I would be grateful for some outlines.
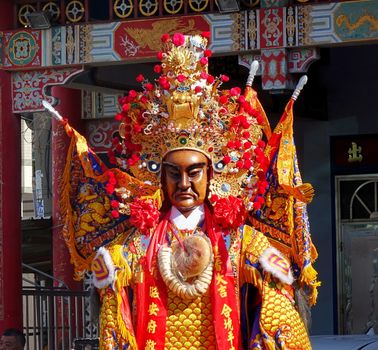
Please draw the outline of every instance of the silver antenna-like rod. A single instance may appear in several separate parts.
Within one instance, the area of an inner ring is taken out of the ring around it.
[[[42,100],[42,103],[45,108],[52,114],[57,121],[62,122],[63,120],[63,118],[58,111],[54,108],[53,107],[50,103],[45,100]]]
[[[309,78],[305,75],[301,77],[292,95],[291,100],[292,98],[295,102],[298,97],[305,84],[307,83],[308,79]]]
[[[247,80],[246,86],[247,86],[251,87],[253,83],[255,77],[257,73],[257,71],[259,67],[259,62],[256,60],[254,60],[251,64],[249,74]]]

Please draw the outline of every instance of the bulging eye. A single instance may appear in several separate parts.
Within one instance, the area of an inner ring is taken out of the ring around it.
[[[147,167],[149,171],[153,173],[157,173],[159,172],[161,167],[160,163],[158,163],[154,161],[150,161],[147,163]]]

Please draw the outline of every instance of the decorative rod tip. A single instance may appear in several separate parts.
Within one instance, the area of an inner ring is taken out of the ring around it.
[[[59,113],[50,103],[45,100],[42,100],[42,104],[45,108],[46,109],[52,114],[57,121],[62,122],[63,120],[63,118]]]
[[[259,62],[256,60],[254,60],[251,64],[249,74],[246,85],[248,86],[252,86],[253,81],[255,76],[257,73],[259,66]]]
[[[307,83],[308,79],[309,78],[305,75],[300,78],[298,83],[293,93],[291,98],[295,101],[298,97],[305,84]]]

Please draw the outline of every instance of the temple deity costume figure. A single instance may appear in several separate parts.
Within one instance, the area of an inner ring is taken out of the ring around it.
[[[78,279],[89,273],[101,299],[100,322],[100,349],[208,349],[311,349],[308,333],[309,307],[315,303],[319,282],[312,264],[317,254],[310,237],[306,206],[314,194],[311,185],[302,182],[298,167],[292,130],[293,104],[298,95],[298,88],[288,103],[277,127],[271,131],[267,117],[251,85],[256,67],[252,69],[244,91],[237,87],[221,91],[221,85],[229,80],[227,75],[213,76],[208,72],[208,61],[212,51],[207,49],[209,33],[187,36],[178,33],[162,35],[162,51],[157,54],[161,62],[155,66],[156,78],[152,83],[139,74],[140,91],[130,90],[120,101],[121,110],[116,116],[120,126],[108,156],[112,166],[106,166],[88,146],[84,138],[62,120],[71,141],[64,177],[61,203],[66,217],[64,235]]]

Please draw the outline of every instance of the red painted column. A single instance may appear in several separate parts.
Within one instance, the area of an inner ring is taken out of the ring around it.
[[[22,301],[21,236],[21,147],[20,118],[12,113],[11,84],[11,77],[10,73],[0,70],[0,332],[7,328],[13,327],[22,329]],[[13,10],[12,1],[0,0],[0,30],[11,29],[13,19],[11,15]]]
[[[70,261],[69,253],[62,235],[63,219],[60,209],[60,205],[59,201],[60,195],[60,185],[65,165],[67,152],[70,141],[66,134],[62,125],[54,119],[52,125],[52,176],[53,198],[52,208],[53,230],[52,234],[53,250],[53,273],[54,277],[64,282],[70,289],[79,290],[82,288],[82,283],[73,281],[73,267]],[[80,90],[71,89],[60,86],[54,86],[52,90],[52,95],[59,100],[58,105],[55,107],[61,115],[69,120],[70,125],[80,131],[81,98],[81,94]]]
[[[70,140],[61,124],[53,118],[52,125],[52,187],[53,191],[52,216],[53,229],[52,230],[52,246],[53,274],[55,278],[63,282],[71,290],[82,290],[82,283],[74,280],[74,271],[73,266],[70,262],[69,252],[64,240],[62,233],[63,223],[63,216],[60,210],[61,182],[66,160],[67,151],[69,146]],[[52,89],[52,96],[58,99],[58,103],[55,107],[63,117],[68,119],[71,126],[80,131],[81,95],[80,90],[71,89],[60,86],[54,86]],[[68,329],[71,323],[71,329],[74,333],[76,327],[75,321],[78,316],[81,321],[80,308],[75,308],[74,304],[71,304],[71,309],[67,311],[67,303],[57,302],[56,308],[57,318],[57,324],[54,325],[58,328],[57,340],[59,345],[58,348],[67,349],[72,347],[72,340],[69,336]],[[81,337],[83,335],[73,333],[73,338]],[[59,286],[59,282],[55,282],[55,286]],[[76,310],[80,313],[75,315]]]

